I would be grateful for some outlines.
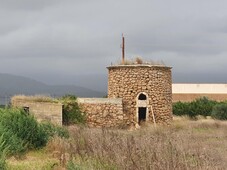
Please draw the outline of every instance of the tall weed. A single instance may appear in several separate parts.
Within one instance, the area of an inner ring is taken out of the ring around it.
[[[0,168],[1,170],[5,170],[6,168],[6,156],[8,151],[8,147],[5,140],[4,141],[4,136],[2,135],[4,135],[3,133],[0,137]]]
[[[1,147],[3,148],[7,148],[7,155],[18,155],[18,156],[22,154],[26,151],[27,147],[26,143],[20,138],[17,137],[16,134],[15,135],[12,131],[5,129],[0,123],[0,135],[1,133],[4,140],[4,142],[3,142]]]
[[[174,128],[164,127],[163,128],[149,129],[132,132],[118,131],[102,129],[94,129],[78,128],[71,131],[71,147],[68,151],[70,154],[82,161],[71,160],[75,163],[70,162],[69,167],[85,167],[89,166],[83,163],[89,160],[97,160],[90,166],[94,169],[164,169],[202,169],[198,167],[206,167],[210,166],[212,168],[213,165],[209,157],[204,158],[204,151],[198,152],[199,148],[197,147],[192,148],[191,144],[187,144],[189,139],[191,142],[194,136],[190,136],[190,133],[175,136],[174,133]]]

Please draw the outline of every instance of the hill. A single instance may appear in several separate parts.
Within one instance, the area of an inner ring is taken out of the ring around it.
[[[78,86],[72,85],[49,85],[26,77],[0,73],[0,103],[6,103],[6,100],[9,100],[9,97],[17,94],[32,95],[40,94],[45,95],[49,95],[55,97],[62,96],[66,94],[71,94],[75,95],[79,97],[101,97],[107,94],[104,93],[106,92],[101,92]]]

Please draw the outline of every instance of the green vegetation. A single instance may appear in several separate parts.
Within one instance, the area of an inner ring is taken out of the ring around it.
[[[77,102],[77,97],[72,95],[66,95],[61,98],[58,100],[62,102],[63,106],[63,123],[64,125],[79,124],[84,124],[86,121],[86,115],[81,112],[79,106]]]
[[[5,143],[3,135],[1,135],[0,138],[0,169],[4,169],[2,170],[6,169],[6,164],[5,159],[6,161],[6,156],[8,148],[9,147],[5,145],[7,144]]]
[[[211,117],[215,119],[222,120],[227,120],[227,103],[222,103],[215,105],[212,111]]]
[[[27,151],[33,149],[38,149],[45,146],[50,138],[54,136],[68,137],[68,131],[60,127],[55,126],[49,123],[43,123],[39,124],[35,118],[31,115],[27,115],[25,111],[18,109],[7,108],[5,109],[0,109],[0,165],[0,169],[4,169],[5,165],[5,158],[8,156],[14,156],[19,157],[23,155]]]
[[[176,117],[170,126],[158,126],[155,128],[152,126],[143,127],[135,131],[131,131],[111,129],[87,128],[83,126],[72,126],[68,127],[70,135],[70,139],[61,138],[57,137],[51,138],[45,148],[38,150],[34,150],[27,152],[23,159],[7,159],[7,167],[11,170],[27,170],[34,169],[38,170],[65,169],[71,170],[78,169],[95,169],[111,170],[124,169],[158,169],[162,170],[171,169],[226,169],[227,164],[226,160],[227,150],[226,151],[227,143],[225,142],[227,130],[227,122],[210,119],[200,119],[193,121],[185,117]]]
[[[65,138],[69,138],[69,134],[67,129],[64,127],[59,126],[55,125],[51,124],[53,123],[47,122],[45,122],[41,124],[42,127],[45,132],[48,136],[49,137],[60,136],[58,137]]]
[[[223,110],[226,105],[226,103],[224,102],[219,102],[211,100],[205,97],[194,100],[195,101],[189,102],[182,103],[184,102],[178,102],[173,104],[173,114],[179,116],[186,115],[194,119],[199,115],[204,116],[211,116],[217,119],[219,119],[224,116],[224,115],[220,117],[216,115],[224,114],[223,111],[225,110]],[[226,110],[225,113],[227,113]],[[220,112],[222,113],[219,113]]]
[[[37,122],[35,118],[32,116],[27,115],[23,110],[15,109],[0,109],[0,131],[6,141],[6,143],[10,145],[9,150],[11,154],[19,153],[23,152],[28,149],[39,148],[43,146],[47,143],[48,139],[48,137],[41,125]]]
[[[54,170],[58,165],[59,167],[59,160],[55,158],[53,158],[51,154],[47,152],[45,148],[44,149],[34,150],[27,152],[25,156],[23,158],[19,159],[8,158],[6,162],[7,162],[7,170]]]
[[[227,152],[225,149],[227,145],[225,141],[227,130],[227,122],[210,119],[200,119],[193,121],[184,117],[179,117],[175,118],[173,124],[169,126],[157,126],[156,128],[148,125],[136,131],[132,131],[109,129],[88,128],[76,125],[64,128],[56,126],[48,122],[38,123],[33,116],[27,114],[22,110],[6,108],[8,109],[0,109],[0,169],[20,170],[33,169],[39,170],[44,169],[51,170],[49,169],[67,168],[68,170],[81,169],[150,169],[223,169],[227,166],[226,159]],[[175,115],[186,115],[191,118],[195,118],[199,115],[206,116],[211,116],[216,119],[227,120],[227,103],[213,101],[206,98],[202,98],[194,101],[186,103],[178,102],[173,105],[173,111]],[[63,118],[64,124],[68,125],[85,122],[85,116],[81,112],[75,96],[67,95],[57,101],[64,103]],[[21,159],[14,159],[20,157],[25,156]]]

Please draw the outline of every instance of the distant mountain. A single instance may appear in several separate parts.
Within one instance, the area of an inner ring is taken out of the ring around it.
[[[107,91],[108,81],[108,75],[106,74],[99,74],[91,73],[89,74],[71,74],[64,75],[50,74],[40,75],[36,75],[37,79],[36,77],[35,79],[50,85],[54,85],[59,84],[57,85],[72,84],[82,87],[83,87],[97,91],[102,91],[106,92]]]
[[[17,94],[32,95],[40,94],[47,95],[56,96],[54,97],[62,96],[66,94],[71,94],[75,95],[79,97],[101,97],[105,95],[106,95],[106,93],[97,91],[82,87],[73,85],[48,85],[38,81],[28,78],[21,76],[17,76],[9,74],[4,74],[0,73],[0,103],[4,103],[7,97],[12,96]]]

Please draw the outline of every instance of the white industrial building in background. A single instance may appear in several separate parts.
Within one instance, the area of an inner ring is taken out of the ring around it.
[[[227,84],[185,84],[181,84],[175,83],[177,84],[172,84],[172,88],[173,102],[181,101],[184,102],[189,102],[202,97],[206,97],[212,100],[223,101],[227,100]]]

